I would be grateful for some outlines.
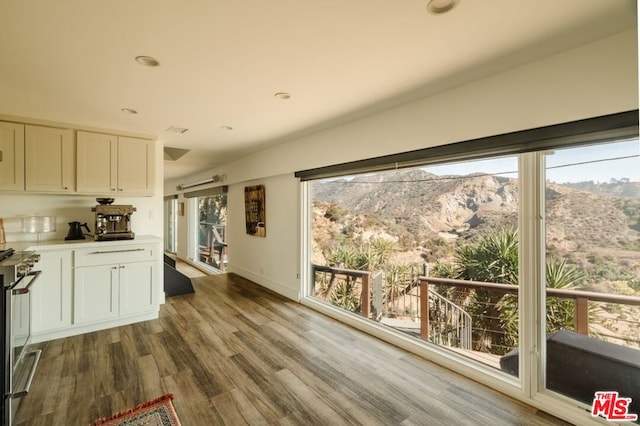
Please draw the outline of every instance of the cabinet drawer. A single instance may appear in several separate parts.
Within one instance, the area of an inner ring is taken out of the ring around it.
[[[94,247],[86,249],[74,250],[74,267],[92,266],[97,265],[117,264],[153,260],[154,252],[153,254],[154,245],[128,245],[124,246],[116,246]]]

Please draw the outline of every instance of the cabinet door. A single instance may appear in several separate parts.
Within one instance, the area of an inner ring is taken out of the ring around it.
[[[120,296],[120,315],[134,314],[157,309],[157,291],[154,285],[157,281],[157,262],[140,262],[120,265],[120,282],[119,286]]]
[[[129,194],[144,195],[153,195],[154,190],[155,172],[155,146],[154,142],[149,140],[126,137],[118,137],[118,191]]]
[[[74,191],[75,163],[75,155],[73,134],[71,130],[27,125],[25,129],[25,157],[26,191],[66,193]]]
[[[74,307],[73,320],[74,324],[82,324],[112,319],[118,317],[118,280],[119,268],[116,264],[99,266],[79,268],[75,268],[74,273]]]
[[[117,190],[117,136],[112,135],[78,131],[77,134],[77,192],[81,193],[100,194],[114,194]]]
[[[0,122],[0,190],[15,190],[24,191],[24,125],[4,122]]]
[[[42,332],[65,328],[71,325],[71,254],[69,250],[63,251],[50,251],[42,252],[39,262],[35,265],[34,269],[43,271],[37,280],[31,288],[32,318],[32,330],[34,334]]]

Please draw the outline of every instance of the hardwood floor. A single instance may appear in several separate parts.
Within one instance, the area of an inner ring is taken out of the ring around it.
[[[40,344],[43,354],[30,392],[18,411],[17,425],[85,425],[102,416],[106,416],[169,392],[175,394],[174,404],[183,426],[218,425],[438,425],[442,424],[543,425],[561,425],[565,423],[474,382],[272,293],[235,275],[217,275],[192,279],[197,293],[167,298],[160,319]]]

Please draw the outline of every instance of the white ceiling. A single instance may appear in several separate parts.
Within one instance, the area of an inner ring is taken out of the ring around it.
[[[177,161],[165,161],[165,179],[178,178],[237,159],[270,145],[432,93],[636,26],[636,1],[626,0],[463,0],[448,14],[436,16],[426,12],[427,0],[45,0],[1,0],[0,6],[0,114],[12,115],[157,135],[165,146],[192,150]],[[155,68],[143,67],[133,60],[138,55],[154,56],[161,64]],[[190,129],[183,134],[165,132],[171,125]],[[275,99],[275,92],[290,92],[290,100]],[[123,114],[121,107],[139,110],[137,115]]]

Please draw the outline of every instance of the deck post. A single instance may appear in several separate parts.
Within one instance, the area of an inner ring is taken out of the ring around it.
[[[574,310],[574,314],[575,328],[577,333],[585,335],[589,334],[588,302],[590,299],[582,297],[577,297],[574,302],[575,306]]]
[[[427,340],[429,339],[429,307],[428,292],[429,284],[427,280],[421,279],[420,282],[420,335],[422,339]]]
[[[366,274],[361,277],[362,281],[361,300],[361,315],[366,318],[369,318],[370,314],[371,299],[370,292],[370,274]]]

